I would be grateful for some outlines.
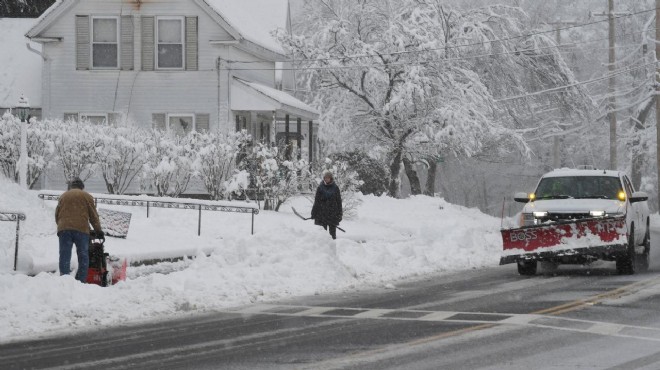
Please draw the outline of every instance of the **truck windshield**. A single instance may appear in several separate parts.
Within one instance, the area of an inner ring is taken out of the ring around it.
[[[618,194],[622,188],[619,178],[606,176],[568,176],[566,177],[550,177],[541,179],[535,193],[537,199],[556,199],[579,198],[585,199],[589,198],[596,199],[618,199]]]

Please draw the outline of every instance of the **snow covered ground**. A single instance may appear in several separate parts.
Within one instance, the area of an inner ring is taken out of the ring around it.
[[[72,276],[60,276],[52,271],[57,270],[58,246],[53,215],[56,202],[39,200],[36,192],[24,190],[0,177],[0,211],[20,211],[26,213],[27,220],[21,223],[21,233],[18,272],[13,272],[15,222],[0,222],[0,341],[114,324],[201,312],[294,296],[349,290],[367,286],[395,286],[398,279],[436,272],[495,265],[499,262],[501,243],[499,234],[500,220],[483,214],[477,210],[448,204],[443,199],[420,196],[402,200],[384,197],[364,196],[355,218],[341,222],[347,233],[338,232],[338,239],[334,242],[324,230],[291,214],[292,205],[304,214],[309,214],[311,203],[303,197],[294,199],[278,213],[263,211],[255,217],[255,234],[250,236],[250,214],[203,212],[202,236],[197,236],[197,211],[152,208],[148,219],[144,208],[98,205],[103,208],[132,212],[132,220],[127,239],[107,238],[106,248],[110,253],[134,260],[187,255],[197,258],[154,266],[129,267],[128,280],[107,288],[77,283]]]

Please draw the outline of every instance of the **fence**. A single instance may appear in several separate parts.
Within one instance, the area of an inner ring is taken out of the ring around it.
[[[244,205],[234,205],[227,202],[199,201],[188,199],[185,201],[177,201],[170,198],[165,199],[161,198],[154,198],[146,196],[100,196],[92,194],[97,205],[98,203],[111,205],[136,206],[146,207],[147,218],[151,207],[175,209],[181,209],[198,210],[198,235],[201,235],[201,230],[202,210],[243,213],[251,213],[251,234],[254,234],[254,216],[260,212],[256,205],[248,204]],[[42,192],[37,195],[44,200],[58,200],[60,196],[63,192]]]
[[[0,221],[16,221],[16,228],[15,245],[14,268],[15,272],[17,268],[17,260],[19,245],[20,221],[24,221],[26,218],[25,214],[16,212],[6,212],[0,211]]]

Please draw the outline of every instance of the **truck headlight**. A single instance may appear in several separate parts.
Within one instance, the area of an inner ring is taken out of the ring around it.
[[[542,218],[547,216],[548,214],[548,212],[544,211],[536,211],[532,213],[535,218]]]
[[[589,213],[591,217],[603,217],[605,215],[605,211],[590,211]]]

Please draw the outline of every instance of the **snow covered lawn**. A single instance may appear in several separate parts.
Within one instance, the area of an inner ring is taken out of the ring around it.
[[[372,285],[392,285],[398,279],[436,272],[495,265],[499,262],[501,244],[499,232],[500,220],[483,214],[476,210],[452,205],[439,198],[421,196],[400,200],[383,197],[365,196],[355,218],[341,222],[347,233],[338,232],[338,239],[334,242],[324,230],[291,214],[291,204],[304,214],[309,214],[311,203],[302,197],[295,199],[278,213],[263,211],[255,217],[255,234],[250,236],[250,215],[219,212],[203,212],[202,236],[197,236],[197,211],[152,208],[148,219],[144,208],[98,205],[103,208],[132,212],[132,222],[127,239],[108,238],[105,249],[113,255],[125,256],[132,260],[188,255],[196,258],[174,263],[129,268],[127,281],[108,288],[77,283],[72,277],[55,275],[58,259],[58,246],[53,215],[56,202],[39,200],[36,192],[23,190],[4,179],[0,179],[0,211],[23,211],[28,219],[22,223],[18,273],[13,272],[15,222],[0,222],[0,342],[28,336],[206,311],[294,296],[346,290]]]

